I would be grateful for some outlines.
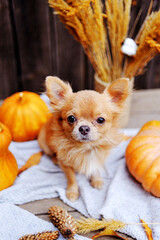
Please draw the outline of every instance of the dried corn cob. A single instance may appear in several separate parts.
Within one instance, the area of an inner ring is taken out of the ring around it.
[[[50,219],[52,222],[59,230],[64,237],[70,239],[75,239],[73,237],[77,231],[76,222],[74,218],[64,209],[58,206],[53,206],[49,208],[49,215]]]
[[[30,235],[26,235],[20,238],[19,240],[56,240],[59,236],[59,232],[57,231],[47,231],[49,232],[36,233],[38,234]]]

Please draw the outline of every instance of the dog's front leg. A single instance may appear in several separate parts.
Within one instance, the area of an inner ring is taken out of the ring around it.
[[[66,195],[69,200],[74,201],[78,199],[79,194],[78,187],[76,179],[76,176],[74,171],[73,168],[65,165],[60,161],[59,160],[59,164],[60,166],[64,172],[66,176],[67,180],[67,186]]]
[[[94,188],[101,189],[103,185],[103,181],[99,173],[98,171],[98,173],[91,176],[90,181],[91,184]]]

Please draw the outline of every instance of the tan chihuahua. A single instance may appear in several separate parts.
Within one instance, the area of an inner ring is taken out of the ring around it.
[[[69,84],[64,82],[58,78],[50,76],[46,78],[46,88],[49,99],[53,108],[53,114],[51,118],[42,128],[38,137],[39,146],[43,149],[44,153],[52,157],[53,161],[59,165],[66,175],[67,181],[67,186],[66,195],[71,201],[75,201],[78,198],[79,194],[78,186],[76,180],[75,172],[81,173],[85,175],[89,178],[92,186],[99,189],[103,186],[103,182],[100,175],[100,171],[103,166],[107,156],[112,148],[119,144],[123,137],[121,133],[118,130],[117,126],[118,118],[123,108],[125,100],[129,94],[128,85],[128,79],[120,79],[115,81],[101,94],[95,91],[89,90],[80,91],[76,93],[73,92]]]

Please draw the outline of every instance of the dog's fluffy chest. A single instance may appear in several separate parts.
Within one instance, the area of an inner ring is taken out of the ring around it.
[[[59,160],[60,160],[67,166],[71,166],[76,172],[81,173],[89,177],[93,175],[95,175],[101,170],[106,158],[108,154],[108,151],[100,151],[99,149],[95,148],[79,148],[71,147],[67,152],[67,149],[63,150],[63,157],[62,155],[62,151],[59,152]]]
[[[75,170],[87,176],[88,177],[93,176],[91,175],[96,175],[98,171],[99,172],[100,171],[102,167],[102,163],[98,157],[96,151],[94,150],[91,151],[87,153],[84,153],[81,159],[81,156],[79,156],[78,161],[78,163],[75,159]]]

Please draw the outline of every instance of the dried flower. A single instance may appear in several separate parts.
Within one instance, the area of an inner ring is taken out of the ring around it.
[[[50,219],[54,225],[58,228],[62,235],[66,238],[73,238],[73,237],[77,231],[76,222],[74,218],[64,209],[58,206],[53,206],[49,208],[49,215]]]
[[[129,56],[133,56],[136,55],[137,47],[137,46],[134,40],[130,38],[126,38],[121,48],[122,53],[123,53]]]

